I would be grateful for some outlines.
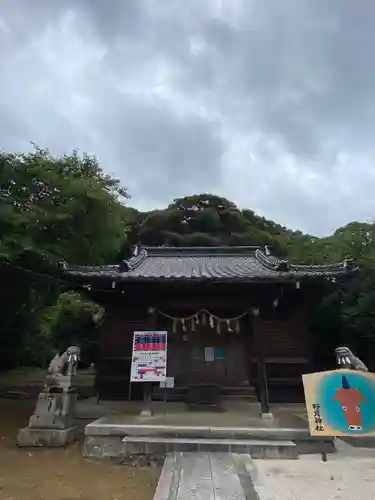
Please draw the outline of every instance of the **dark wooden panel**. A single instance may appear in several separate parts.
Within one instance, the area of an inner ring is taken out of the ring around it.
[[[222,385],[248,385],[248,369],[246,359],[247,354],[240,334],[224,332],[220,334],[214,329],[207,327],[201,327],[193,331],[187,330],[184,334],[176,333],[169,334],[168,347],[168,375],[174,377],[176,385],[186,386],[192,383],[208,383]],[[212,347],[216,353],[213,361],[206,361],[204,357],[204,347]],[[219,350],[222,356],[217,356]]]
[[[139,321],[127,320],[111,311],[111,314],[103,326],[101,334],[101,354],[98,365],[98,371],[96,379],[96,387],[99,398],[104,399],[127,399],[129,395],[129,386],[133,335],[133,331],[146,329],[144,321]],[[132,388],[132,399],[137,399],[141,397],[141,388]]]
[[[113,344],[128,342],[131,344],[133,339],[133,332],[139,330],[147,330],[146,321],[129,321],[120,317],[118,318],[112,318],[102,329],[102,345]]]
[[[311,349],[310,340],[307,333],[307,329],[303,323],[295,320],[287,320],[283,321],[262,321],[262,334],[264,335],[265,353],[267,357],[304,357],[309,358]]]
[[[107,343],[102,346],[102,357],[124,357],[131,356],[132,348],[132,342],[119,342],[115,343]]]

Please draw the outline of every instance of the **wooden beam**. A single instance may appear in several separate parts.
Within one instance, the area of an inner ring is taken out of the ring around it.
[[[144,405],[140,415],[145,416],[152,416],[152,411],[151,407],[152,405],[152,382],[143,382],[143,399]],[[154,330],[156,326],[156,311],[154,307],[150,306],[147,312],[147,326],[149,330]]]
[[[260,316],[254,315],[253,320],[253,327],[254,333],[255,347],[257,354],[257,373],[259,393],[260,396],[261,410],[262,415],[270,415],[270,409],[268,387],[266,368],[265,359],[264,336],[264,331],[262,331],[261,324],[259,317]]]

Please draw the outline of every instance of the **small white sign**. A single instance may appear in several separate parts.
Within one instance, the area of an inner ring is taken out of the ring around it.
[[[204,354],[205,360],[206,362],[210,362],[214,361],[215,357],[214,348],[212,347],[205,347],[204,350]]]
[[[174,377],[166,377],[165,381],[161,381],[160,384],[160,388],[173,388],[174,386]]]

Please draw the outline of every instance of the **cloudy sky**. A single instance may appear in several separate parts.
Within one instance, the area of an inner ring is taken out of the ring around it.
[[[163,207],[177,197],[203,192],[215,192],[291,228],[324,235],[352,220],[373,220],[375,213],[375,66],[374,62],[375,30],[375,1],[366,0],[132,0],[0,0],[0,148],[8,150],[28,150],[30,140],[56,153],[69,152],[75,148],[97,155],[104,168],[122,179],[132,197],[130,204],[141,209]]]

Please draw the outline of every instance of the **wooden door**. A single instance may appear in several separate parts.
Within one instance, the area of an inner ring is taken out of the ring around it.
[[[207,344],[209,345],[189,345],[189,357],[187,378],[191,384],[198,384],[196,383],[209,384],[226,385],[227,363],[227,345]]]
[[[245,356],[245,352],[240,334],[235,334],[229,335],[228,333],[218,334],[215,329],[201,327],[197,332],[189,332],[184,348],[184,363],[186,367],[185,374],[187,385],[200,383],[205,384],[216,384],[221,386],[240,385],[244,380],[248,380]]]

